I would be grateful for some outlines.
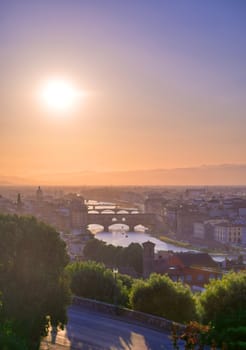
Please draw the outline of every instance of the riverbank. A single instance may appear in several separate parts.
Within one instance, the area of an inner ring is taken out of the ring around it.
[[[162,236],[157,237],[162,241],[166,243],[175,245],[183,248],[192,249],[197,249],[189,243],[188,242],[184,242],[173,239],[167,236],[162,235]]]
[[[229,247],[225,248],[225,247],[221,245],[213,248],[211,247],[203,247],[198,244],[191,244],[193,243],[179,241],[164,235],[158,237],[160,240],[166,243],[174,245],[179,247],[202,252],[207,253],[211,255],[215,255],[218,256],[225,257],[229,255],[238,255],[243,252],[241,247]]]

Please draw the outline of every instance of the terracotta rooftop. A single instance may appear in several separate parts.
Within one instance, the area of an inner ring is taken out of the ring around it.
[[[211,267],[217,267],[217,266],[216,262],[212,259],[210,255],[206,253],[198,253],[186,252],[182,252],[180,253],[175,253],[174,255],[178,257],[182,262],[184,266],[188,267],[192,266]]]

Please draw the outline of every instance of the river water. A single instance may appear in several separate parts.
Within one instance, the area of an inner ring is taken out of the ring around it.
[[[155,251],[166,251],[171,250],[175,252],[182,252],[189,251],[188,249],[171,244],[163,242],[156,238],[145,232],[145,228],[140,225],[137,230],[137,232],[128,232],[127,229],[123,229],[123,225],[119,224],[111,225],[112,229],[108,232],[100,232],[100,228],[99,225],[90,225],[90,230],[94,233],[96,238],[105,242],[108,244],[111,244],[115,246],[119,246],[126,247],[132,243],[137,243],[141,244],[147,241],[152,241],[155,245]]]
[[[89,225],[90,229],[97,239],[101,240],[107,243],[115,246],[119,246],[126,247],[132,243],[137,243],[141,244],[147,241],[152,241],[155,245],[155,252],[162,251],[185,252],[189,251],[198,252],[194,249],[189,249],[182,247],[177,246],[173,244],[166,243],[152,236],[146,232],[146,228],[142,225],[138,225],[135,229],[136,231],[132,232],[128,232],[128,226],[123,224],[113,224],[110,228],[110,232],[102,232],[102,226],[94,224],[96,225]],[[238,257],[226,254],[216,255],[218,254],[210,254],[213,259],[218,262],[222,262],[226,257],[230,259],[235,259]]]
[[[130,232],[124,233],[117,231],[111,232],[100,232],[95,234],[96,238],[105,242],[112,245],[117,246],[127,247],[130,243],[137,243],[141,244],[147,241],[152,241],[155,245],[155,252],[162,251],[185,252],[190,251],[197,252],[196,250],[188,249],[164,242],[146,233],[142,232]],[[214,254],[210,254],[213,259],[217,262],[223,262],[226,257],[230,259],[236,259],[237,256],[225,254],[218,255]]]
[[[154,237],[147,233],[140,230],[137,232],[128,232],[120,230],[114,230],[110,232],[98,232],[98,228],[96,226],[94,233],[96,238],[105,242],[108,244],[111,244],[115,246],[119,246],[126,247],[132,243],[137,243],[141,244],[147,241],[152,241],[155,245],[155,252],[162,251],[185,252],[189,251],[198,252],[194,249],[189,249],[177,246],[172,244],[166,243]],[[216,255],[218,254],[210,254],[213,259],[217,262],[221,262],[225,260],[226,257],[230,259],[235,259],[238,257],[226,254]]]
[[[140,232],[131,232],[123,233],[115,231],[111,232],[101,232],[96,234],[95,236],[96,238],[105,242],[108,244],[111,244],[115,246],[120,246],[125,247],[131,244],[132,243],[137,243],[141,244],[147,241],[152,241],[155,245],[155,251],[166,251],[171,250],[175,252],[183,252],[188,251],[187,249],[163,242],[158,239],[153,237],[146,233]]]

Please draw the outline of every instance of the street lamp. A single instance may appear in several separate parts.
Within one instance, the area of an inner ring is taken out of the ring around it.
[[[114,280],[114,301],[115,311],[117,311],[117,278],[118,268],[113,268]]]

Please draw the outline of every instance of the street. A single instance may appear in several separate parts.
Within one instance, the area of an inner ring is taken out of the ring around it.
[[[173,349],[169,334],[146,328],[141,325],[126,322],[121,319],[113,318],[101,313],[92,312],[77,306],[71,306],[68,310],[68,323],[66,329],[63,331],[59,331],[55,340],[55,344],[51,344],[51,334],[43,341],[40,350],[73,350],[77,349],[90,350],[119,350],[150,350]]]

